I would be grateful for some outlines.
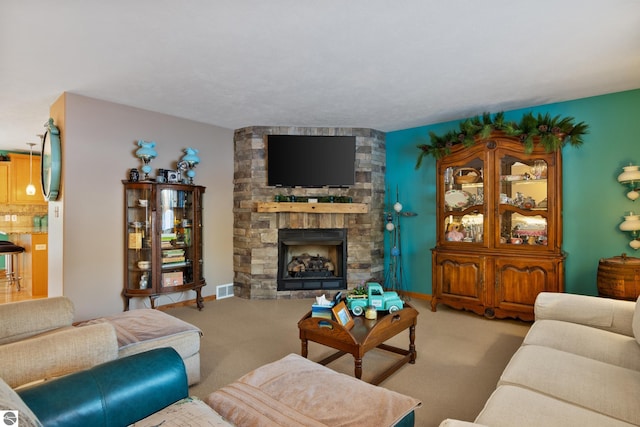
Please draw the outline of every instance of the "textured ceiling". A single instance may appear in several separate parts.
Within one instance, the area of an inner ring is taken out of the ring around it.
[[[369,127],[389,131],[468,117],[487,111],[494,112],[640,88],[640,0],[543,0],[532,2],[505,0],[398,0],[271,0],[267,1],[229,0],[100,0],[2,0],[0,7],[0,149],[27,149],[26,142],[38,142],[51,104],[65,91],[234,129],[254,125]]]

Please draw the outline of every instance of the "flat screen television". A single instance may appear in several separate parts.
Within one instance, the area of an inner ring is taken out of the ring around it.
[[[345,187],[355,185],[355,154],[356,142],[354,136],[312,136],[290,135],[268,135],[266,143],[267,147],[267,178],[269,186],[284,187]]]

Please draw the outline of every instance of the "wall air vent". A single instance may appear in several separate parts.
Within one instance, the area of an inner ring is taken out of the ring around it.
[[[232,282],[228,284],[220,285],[216,286],[216,299],[221,299],[231,297],[235,296],[234,295],[234,291]]]

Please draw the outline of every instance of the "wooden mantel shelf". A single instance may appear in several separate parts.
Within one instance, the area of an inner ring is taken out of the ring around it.
[[[317,203],[295,202],[256,202],[257,212],[287,212],[310,213],[331,213],[354,214],[368,213],[368,205],[361,203]]]

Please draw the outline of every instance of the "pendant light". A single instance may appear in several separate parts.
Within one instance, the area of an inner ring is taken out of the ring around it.
[[[36,189],[32,182],[32,172],[33,164],[32,160],[33,150],[33,146],[37,144],[33,143],[28,143],[26,144],[30,146],[30,176],[29,183],[26,188],[26,193],[28,196],[32,196],[36,194]]]

